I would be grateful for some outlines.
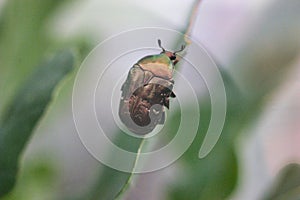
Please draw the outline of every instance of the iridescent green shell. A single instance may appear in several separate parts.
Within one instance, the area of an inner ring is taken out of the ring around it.
[[[172,77],[174,66],[172,62],[168,56],[166,54],[162,53],[160,54],[147,56],[138,61],[137,64],[138,65],[144,70],[152,72],[154,76],[160,77],[165,79],[170,80]]]

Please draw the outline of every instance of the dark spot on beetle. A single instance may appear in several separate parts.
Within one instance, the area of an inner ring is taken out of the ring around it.
[[[172,60],[175,60],[176,59],[176,55],[174,55],[170,56],[171,61]]]

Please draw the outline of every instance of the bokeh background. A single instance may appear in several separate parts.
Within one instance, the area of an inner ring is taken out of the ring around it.
[[[183,157],[172,165],[160,171],[134,176],[134,181],[123,198],[152,200],[161,199],[229,199],[235,200],[272,199],[300,199],[300,168],[296,163],[300,163],[300,53],[300,2],[296,0],[256,0],[252,1],[230,0],[226,1],[216,0],[202,1],[190,36],[204,45],[217,62],[224,79],[228,100],[228,111],[223,133],[216,147],[206,158],[198,160],[198,152],[206,126],[205,119],[209,119],[210,107],[204,93],[200,103],[204,119],[195,142]],[[134,28],[147,27],[160,27],[184,31],[189,22],[189,17],[195,1],[160,1],[156,0],[148,1],[126,0],[122,1],[80,0],[0,0],[0,111],[1,117],[24,82],[28,80],[39,64],[62,49],[70,48],[75,51],[75,68],[59,85],[55,91],[54,99],[26,142],[26,147],[20,157],[19,171],[14,189],[2,199],[22,199],[112,199],[129,175],[108,169],[91,156],[80,141],[75,128],[72,113],[72,89],[77,70],[85,57],[97,44],[114,34]],[[179,118],[175,112],[173,120]]]

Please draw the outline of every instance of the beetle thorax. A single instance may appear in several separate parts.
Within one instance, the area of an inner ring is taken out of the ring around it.
[[[173,69],[174,67],[173,63],[165,53],[163,53],[156,55],[148,56],[140,60],[137,64],[139,66],[144,70],[149,71],[155,76],[160,77],[164,79],[169,80],[172,78]]]

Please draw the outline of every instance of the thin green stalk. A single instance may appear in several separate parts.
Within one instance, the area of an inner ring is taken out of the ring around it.
[[[189,38],[191,34],[192,30],[193,27],[197,16],[200,5],[202,1],[203,0],[196,0],[195,4],[194,5],[190,16],[188,21],[188,25],[184,34],[184,40],[186,44],[187,45],[191,44],[191,42]]]
[[[125,194],[131,183],[134,175],[134,172],[136,169],[140,154],[141,154],[142,150],[143,147],[145,142],[145,138],[143,138],[138,149],[136,157],[132,171],[132,172],[128,178],[124,185],[118,193],[114,199],[117,200],[121,200],[121,196],[122,198],[124,194]]]

